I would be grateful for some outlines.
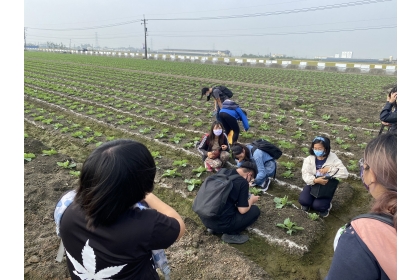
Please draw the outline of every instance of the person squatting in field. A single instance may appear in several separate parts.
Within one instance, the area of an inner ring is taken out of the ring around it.
[[[78,186],[73,196],[74,201],[69,204],[70,200],[60,201],[56,209],[64,204],[68,206],[64,212],[54,212],[54,218],[60,221],[57,225],[66,251],[67,259],[67,266],[72,280],[89,279],[160,279],[157,272],[152,254],[154,250],[166,249],[183,236],[185,231],[185,225],[181,217],[176,211],[153,194],[156,167],[155,162],[147,147],[136,141],[122,139],[105,143],[94,150],[83,163]]]
[[[307,211],[311,208],[316,211],[320,212],[321,217],[327,217],[332,206],[331,202],[333,198],[316,198],[311,193],[311,188],[316,184],[326,185],[329,180],[325,175],[330,174],[330,175],[334,174],[334,177],[345,179],[349,176],[347,169],[335,153],[331,152],[330,139],[324,136],[316,136],[311,144],[310,151],[309,150],[310,156],[305,158],[302,167],[302,178],[306,184],[301,193],[298,200],[301,205],[303,211]]]
[[[230,144],[236,143],[238,139],[240,130],[238,120],[242,121],[243,126],[245,131],[249,131],[249,126],[247,117],[246,112],[243,111],[238,104],[233,101],[227,98],[222,104],[222,108],[219,113],[220,120],[225,130],[226,134],[228,137],[233,130],[233,134],[231,139]]]
[[[251,162],[247,162],[237,169],[223,169],[219,172],[225,171],[227,176],[238,175],[232,182],[233,185],[223,209],[221,215],[215,218],[204,218],[199,216],[204,225],[208,228],[208,232],[215,234],[223,233],[222,240],[227,243],[242,244],[249,240],[249,235],[241,235],[241,232],[254,223],[260,215],[260,209],[255,204],[259,199],[259,197],[249,193],[249,184],[253,179],[257,171],[255,165]]]
[[[271,178],[273,178],[275,174],[277,166],[275,159],[270,155],[266,152],[259,149],[256,149],[252,155],[252,151],[253,145],[249,144],[245,145],[240,143],[235,143],[232,147],[232,154],[237,162],[237,166],[241,166],[245,162],[251,161],[256,164],[257,168],[257,174],[252,182],[252,186],[256,185],[261,187],[264,192],[268,189],[270,182]]]
[[[211,126],[210,131],[203,136],[197,147],[198,150],[204,162],[204,165],[209,172],[215,171],[219,171],[222,166],[226,163],[230,157],[230,147],[227,135],[223,132],[223,128],[222,124],[218,121],[214,121]]]
[[[363,279],[369,280],[384,279],[397,280],[397,134],[391,133],[382,134],[370,141],[365,148],[364,156],[359,162],[361,177],[363,184],[374,200],[369,213],[353,219],[339,230],[334,241],[334,253],[331,265],[325,280],[340,279],[344,280]]]

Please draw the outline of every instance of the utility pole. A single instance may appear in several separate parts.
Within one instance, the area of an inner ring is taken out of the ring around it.
[[[71,40],[70,38],[69,50],[71,50]]]
[[[145,59],[147,59],[147,38],[146,40],[147,33],[146,20],[144,15],[143,15],[144,17],[142,25],[144,25],[144,36],[145,44],[144,42],[145,50]]]
[[[26,32],[27,28],[25,26],[24,28],[24,50],[26,50]]]

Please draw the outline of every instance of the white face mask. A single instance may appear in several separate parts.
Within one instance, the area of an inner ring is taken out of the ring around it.
[[[221,135],[223,130],[221,129],[217,129],[213,130],[213,131],[216,136],[220,136]]]

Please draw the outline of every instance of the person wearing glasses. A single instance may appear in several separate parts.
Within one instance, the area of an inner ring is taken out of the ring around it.
[[[316,184],[325,185],[328,183],[329,177],[333,175],[335,178],[346,179],[349,174],[345,166],[335,153],[331,152],[330,139],[324,136],[318,136],[313,139],[309,153],[311,154],[306,158],[304,160],[302,167],[302,178],[306,184],[301,193],[298,200],[301,205],[302,210],[307,212],[311,209],[318,212],[320,216],[324,218],[328,216],[332,206],[332,198],[325,198],[327,197],[317,198],[311,194],[311,188]]]
[[[373,198],[373,203],[368,214],[364,214],[357,217],[338,230],[334,243],[334,253],[332,261],[326,280],[335,279],[349,280],[354,279],[392,279],[397,279],[397,135],[393,133],[385,133],[375,138],[368,143],[364,152],[364,157],[360,162],[361,181]]]

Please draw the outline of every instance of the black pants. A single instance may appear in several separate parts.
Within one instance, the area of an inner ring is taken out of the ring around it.
[[[218,233],[235,234],[239,234],[256,221],[260,215],[260,209],[256,205],[252,205],[250,209],[244,214],[237,212],[232,222],[228,225],[219,225],[217,221],[201,219],[203,223],[206,227],[211,229]]]
[[[239,135],[240,130],[238,122],[236,119],[227,113],[225,112],[223,112],[219,114],[220,120],[227,135],[233,130],[234,133],[232,139],[232,143],[233,143],[237,142]]]

